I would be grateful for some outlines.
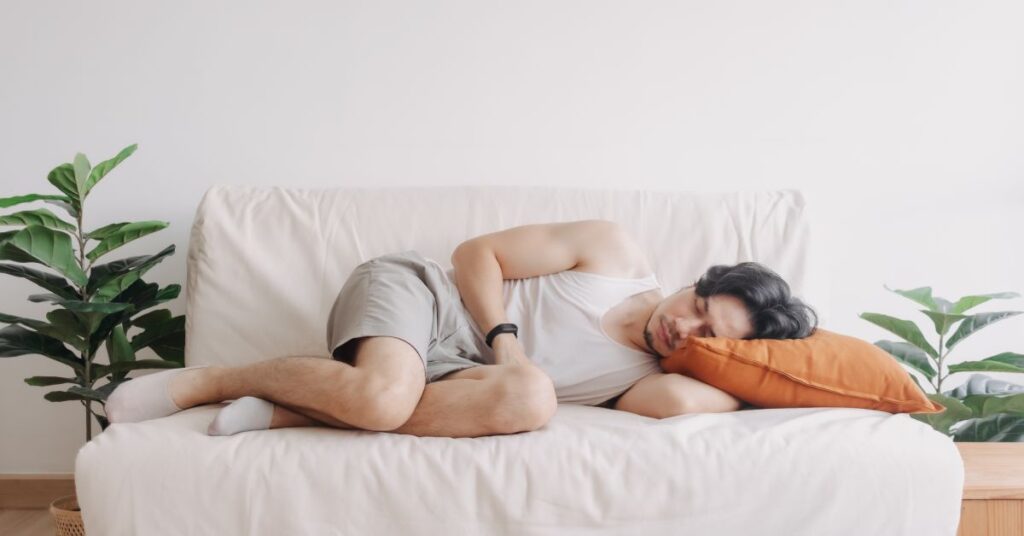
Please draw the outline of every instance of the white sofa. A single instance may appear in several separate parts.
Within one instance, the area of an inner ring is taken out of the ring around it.
[[[474,439],[451,439],[319,428],[294,428],[210,438],[204,431],[221,405],[210,405],[144,423],[115,424],[81,449],[76,460],[76,485],[88,534],[96,535],[487,534],[534,535],[609,534],[954,536],[958,523],[964,468],[951,441],[907,416],[868,410],[830,408],[747,410],[732,413],[688,415],[659,420],[597,407],[562,405],[550,423],[536,432]],[[646,247],[666,294],[693,281],[709,264],[758,260],[778,270],[802,298],[823,308],[803,196],[793,191],[721,194],[502,187],[301,190],[251,187],[213,187],[202,200],[192,229],[188,258],[186,364],[239,365],[277,356],[327,356],[325,316],[348,273],[361,262],[384,253],[414,249],[450,268],[450,251],[465,238],[521,224],[596,218],[618,220]]]

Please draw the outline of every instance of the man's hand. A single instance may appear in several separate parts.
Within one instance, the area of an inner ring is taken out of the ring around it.
[[[495,363],[500,365],[513,364],[535,366],[527,356],[519,341],[515,335],[510,333],[502,333],[493,338],[492,345],[495,355]]]

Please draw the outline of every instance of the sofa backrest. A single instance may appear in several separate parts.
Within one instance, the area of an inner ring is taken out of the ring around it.
[[[709,193],[639,190],[599,190],[545,187],[410,187],[379,189],[297,189],[273,187],[214,186],[203,196],[192,227],[187,259],[186,300],[186,364],[238,365],[279,356],[327,356],[326,318],[334,299],[350,272],[361,262],[386,253],[414,249],[449,269],[451,252],[460,242],[478,235],[524,224],[589,219],[612,219],[625,227],[646,251],[666,295],[694,282],[710,265],[753,260],[769,265],[789,282],[795,294],[817,306],[823,296],[814,285],[816,264],[811,250],[804,196],[796,191]]]

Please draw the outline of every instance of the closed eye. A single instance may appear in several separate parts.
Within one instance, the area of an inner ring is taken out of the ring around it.
[[[707,320],[708,312],[708,306],[706,298],[702,298],[701,301],[703,305],[703,315]],[[718,337],[717,336],[711,327],[708,324],[705,328],[705,336]]]

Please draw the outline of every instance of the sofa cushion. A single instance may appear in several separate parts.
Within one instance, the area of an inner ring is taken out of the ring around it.
[[[819,328],[808,338],[783,340],[763,339],[741,340],[737,339],[689,337],[686,345],[662,361],[662,368],[669,372],[681,373],[713,386],[753,405],[764,408],[803,407],[843,407],[873,409],[897,413],[935,413],[943,411],[944,407],[928,399],[901,365],[885,351],[865,341]]]
[[[205,435],[220,404],[193,408],[159,420],[114,424],[79,450],[75,483],[88,534],[105,535],[391,535],[653,536],[670,535],[868,535],[907,536],[955,534],[963,483],[962,463],[953,441],[904,414],[845,408],[798,408],[687,415],[660,420],[601,408],[562,404],[549,423],[535,432],[457,439],[312,427],[246,432],[221,438]]]

